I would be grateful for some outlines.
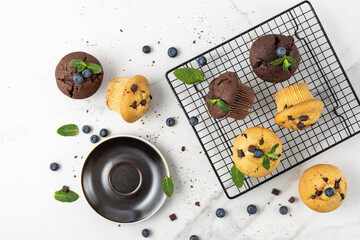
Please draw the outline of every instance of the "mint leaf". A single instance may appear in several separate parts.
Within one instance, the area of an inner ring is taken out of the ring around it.
[[[293,58],[289,56],[286,56],[286,58],[288,61],[288,63],[289,61],[291,65],[289,66],[291,67],[295,67],[296,65],[296,59]]]
[[[274,145],[271,149],[269,153],[274,153],[276,150],[278,146],[279,148],[279,144],[278,143]]]
[[[269,170],[270,166],[270,162],[268,157],[265,153],[264,155],[262,165],[266,170]]]
[[[173,193],[174,187],[172,179],[169,177],[164,177],[166,178],[162,179],[161,183],[163,191],[167,197],[171,197],[171,196]]]
[[[85,61],[84,63],[81,59],[72,59],[69,64],[69,66],[73,67],[77,67],[81,65],[85,65]]]
[[[292,66],[291,65],[291,64],[287,59],[287,57],[284,58],[286,59],[284,59],[282,67],[284,71],[288,71],[288,67]]]
[[[217,99],[212,99],[214,100],[210,99],[207,99],[207,103],[208,102],[213,105],[219,100]]]
[[[184,83],[187,84],[192,84],[204,81],[204,73],[200,70],[192,68],[178,68],[180,69],[176,69],[173,73],[177,79],[178,79]]]
[[[278,155],[277,155],[273,153],[266,153],[266,155],[270,158],[274,159],[278,159]]]
[[[285,58],[285,56],[283,57],[270,62],[270,65],[281,65],[283,62]]]
[[[244,174],[239,171],[235,165],[233,165],[233,167],[231,169],[231,174],[232,180],[237,187],[240,188],[243,186],[244,181],[245,177]]]
[[[61,190],[55,192],[54,197],[55,199],[61,202],[72,202],[76,201],[79,197],[80,196],[76,193],[70,190],[67,192],[66,193]]]
[[[91,71],[93,74],[97,74],[101,72],[102,70],[102,69],[98,64],[90,63],[86,63],[86,67],[91,70]]]
[[[79,72],[83,72],[81,71],[85,70],[86,66],[84,65],[79,65],[77,68],[78,73]]]
[[[217,104],[218,108],[223,111],[228,111],[230,110],[230,106],[220,99],[218,99]]]
[[[64,125],[59,128],[58,127],[57,133],[62,136],[74,136],[78,134],[79,130],[77,125],[73,124],[67,124],[69,125]]]

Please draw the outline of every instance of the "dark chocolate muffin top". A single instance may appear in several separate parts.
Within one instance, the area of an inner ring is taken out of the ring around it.
[[[209,110],[210,114],[215,118],[219,119],[225,117],[229,112],[220,110],[216,104],[213,105],[206,100],[209,99],[219,99],[219,98],[231,107],[236,97],[237,92],[239,85],[239,81],[236,73],[232,72],[227,72],[222,74],[217,78],[211,81],[208,94],[205,97],[206,105]]]
[[[275,34],[273,35],[266,35],[256,40],[253,44],[250,50],[250,62],[254,72],[258,77],[265,81],[276,83],[283,82],[291,77],[298,67],[300,60],[300,55],[298,50],[294,42],[294,38],[291,36],[287,36]],[[286,50],[286,55],[295,58],[297,63],[295,67],[289,67],[289,71],[284,71],[281,65],[274,66],[269,63],[274,60],[279,58],[276,54],[276,49],[279,47],[284,47]]]
[[[87,63],[93,63],[97,64],[101,66],[99,61],[93,56],[87,53],[83,52],[72,52],[63,57],[60,61],[56,68],[55,74],[56,80],[57,85],[61,92],[71,98],[76,99],[82,99],[87,98],[93,95],[99,88],[101,84],[104,74],[103,70],[97,74],[92,74],[91,77],[85,78],[83,82],[80,84],[75,83],[73,79],[73,75],[78,72],[76,68],[69,66],[70,61],[74,59],[80,59]]]

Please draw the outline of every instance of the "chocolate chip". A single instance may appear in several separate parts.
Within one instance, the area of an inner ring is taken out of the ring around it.
[[[200,202],[198,201],[194,203],[196,204],[195,205],[200,207]]]
[[[321,178],[326,182],[328,182],[328,178],[324,177],[326,178]]]
[[[152,99],[152,96],[150,94],[150,99]]]
[[[129,106],[132,107],[134,109],[138,108],[137,107],[137,102],[135,100],[132,104],[132,105]]]
[[[321,196],[321,195],[323,192],[324,191],[316,190],[315,195],[317,196]]]
[[[300,116],[299,119],[301,121],[307,121],[308,120],[308,116],[306,115],[302,115],[304,116]]]
[[[284,109],[288,108],[287,104],[285,104]]]
[[[336,181],[334,185],[334,189],[338,189],[340,187],[339,182],[340,181]]]
[[[243,157],[246,155],[244,154],[243,150],[239,149],[241,150],[238,150],[238,157],[242,158]]]
[[[169,217],[171,221],[173,221],[177,219],[177,218],[176,214],[171,214]]]
[[[263,145],[264,143],[264,139],[262,139],[259,141],[259,145]]]
[[[252,145],[250,147],[249,145],[248,151],[254,153],[256,149],[256,147]]]
[[[69,187],[68,187],[64,185],[62,188],[62,192],[67,193],[69,191]]]
[[[311,199],[315,199],[316,197],[316,195],[312,195],[311,198]]]
[[[289,120],[294,120],[291,114],[290,116],[289,114],[288,119]]]
[[[299,130],[303,130],[305,126],[303,123],[299,122],[297,125],[297,126]]]
[[[134,86],[133,84],[131,88],[132,92],[136,92],[138,88],[138,86],[134,84]]]
[[[290,202],[288,203],[294,203],[295,202],[295,198],[293,197],[294,196],[290,197],[288,201]]]
[[[247,138],[247,134],[243,133],[243,134],[240,135],[243,136],[246,138]]]
[[[139,103],[143,106],[147,105],[146,104],[146,100],[143,100]]]
[[[277,196],[279,195],[280,191],[277,189],[273,188],[271,193]]]
[[[342,199],[343,200],[344,200],[345,196],[342,192],[340,195]]]

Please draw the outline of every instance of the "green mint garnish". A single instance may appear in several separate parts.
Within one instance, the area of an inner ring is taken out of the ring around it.
[[[61,202],[72,202],[76,201],[79,197],[80,196],[76,193],[70,190],[67,192],[66,193],[61,190],[55,192],[54,197],[55,199]]]
[[[208,102],[213,105],[216,103],[217,103],[217,107],[221,110],[224,111],[228,111],[230,110],[230,106],[219,98],[220,99],[207,99],[207,103]]]
[[[280,157],[276,154],[273,153],[275,152],[277,147],[279,147],[279,144],[275,144],[271,149],[270,152],[264,152],[264,155],[262,165],[266,170],[269,170],[270,166],[270,163],[269,158],[276,159],[277,159]]]
[[[239,171],[235,165],[233,165],[233,167],[231,169],[231,174],[232,180],[237,187],[240,188],[243,186],[244,181],[245,177],[244,174]]]
[[[72,67],[76,67],[78,72],[81,72],[87,68],[94,74],[97,74],[101,72],[102,70],[102,69],[98,64],[90,63],[86,63],[80,59],[74,59],[70,61],[69,65]]]
[[[78,134],[79,130],[77,125],[73,124],[67,124],[69,125],[64,125],[59,128],[58,127],[57,133],[62,136],[74,136]]]
[[[163,191],[167,197],[171,197],[171,196],[173,193],[174,187],[172,179],[169,177],[164,177],[166,178],[162,179],[161,183]]]
[[[175,77],[181,81],[186,84],[192,84],[204,81],[204,73],[200,70],[192,68],[178,68],[180,69],[176,69],[173,74],[175,75]]]
[[[285,71],[288,71],[288,68],[291,67],[295,67],[296,65],[296,59],[292,58],[293,57],[287,56],[286,55],[282,57],[275,60],[269,63],[272,65],[282,65],[282,69]]]

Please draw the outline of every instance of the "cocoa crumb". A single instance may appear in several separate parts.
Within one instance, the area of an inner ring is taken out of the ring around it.
[[[121,30],[120,28],[120,32],[123,32],[122,28]]]
[[[182,146],[181,151],[185,152],[184,151],[186,150],[186,147],[184,146]]]
[[[195,205],[200,207],[200,202],[198,201],[194,203],[196,204]]]

